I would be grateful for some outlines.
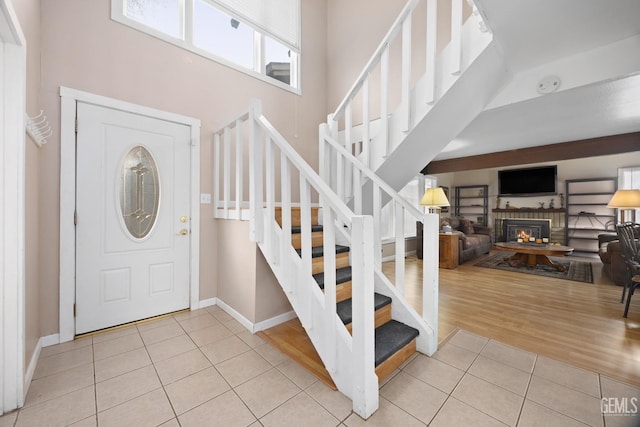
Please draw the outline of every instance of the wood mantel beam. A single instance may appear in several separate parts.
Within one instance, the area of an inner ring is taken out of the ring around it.
[[[554,161],[575,159],[640,151],[640,132],[600,137],[561,143],[512,150],[486,154],[430,162],[421,172],[425,174],[434,174],[518,165]]]

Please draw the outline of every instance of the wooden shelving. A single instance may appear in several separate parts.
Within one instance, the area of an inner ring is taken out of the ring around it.
[[[585,252],[598,253],[598,234],[615,231],[612,226],[617,216],[617,209],[607,208],[607,204],[617,189],[617,177],[607,177],[604,178],[566,180],[566,215],[565,238],[568,246],[574,247],[577,252]]]
[[[487,225],[488,221],[488,185],[477,185],[473,186],[455,186],[455,216],[463,216],[479,224]]]

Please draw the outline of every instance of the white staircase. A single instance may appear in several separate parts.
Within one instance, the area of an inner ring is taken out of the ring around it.
[[[421,315],[408,303],[404,295],[404,234],[400,226],[396,246],[398,250],[394,285],[383,273],[380,257],[379,217],[356,214],[343,202],[273,127],[262,114],[258,103],[254,103],[249,111],[214,134],[214,216],[218,219],[249,219],[251,239],[257,243],[338,389],[353,400],[353,410],[365,419],[378,408],[378,373],[395,369],[412,353],[405,351],[384,352],[393,368],[378,369],[381,365],[378,357],[385,342],[380,337],[386,334],[397,337],[399,329],[412,330],[410,352],[416,349],[431,356],[437,349],[437,215],[424,214],[409,204],[384,183],[378,182],[378,194],[395,201],[398,212],[407,211],[434,233],[424,232],[425,264],[423,271],[423,309]],[[349,254],[351,291],[349,308],[351,335],[342,319],[337,298],[337,271],[344,259],[345,247]],[[393,300],[387,332],[382,331],[375,314],[376,299]],[[371,180],[376,180],[375,175],[351,155],[344,160]],[[243,164],[247,151],[249,155],[249,198],[245,199]],[[322,229],[322,242],[319,248],[312,214],[312,210],[318,210]],[[330,138],[324,142],[346,155],[343,148]],[[297,249],[292,245],[292,225],[296,225],[296,243]],[[321,290],[317,277],[318,270],[323,273]],[[293,223],[294,212],[299,218]],[[317,261],[322,258],[319,270]]]
[[[462,22],[464,0],[451,0],[451,40],[441,53],[436,56],[436,37],[438,33],[437,0],[410,0],[400,14],[359,77],[334,113],[328,116],[328,128],[325,134],[334,137],[348,152],[353,153],[383,181],[396,190],[400,190],[478,115],[498,91],[507,73],[502,56],[474,1],[471,14],[466,21]],[[371,214],[373,181],[361,179],[362,192],[357,191],[353,181],[354,171],[334,158],[324,158],[323,164],[332,188],[353,206],[353,198],[362,197],[362,212]],[[426,63],[416,85],[410,88],[411,75],[417,73],[412,61],[415,51],[411,28],[416,19],[424,19],[424,16],[415,16],[414,12],[422,2],[426,2],[426,45]],[[395,64],[390,63],[391,47],[398,44],[397,36],[401,38],[402,60]],[[400,102],[390,114],[389,97],[400,90]],[[371,88],[370,79],[380,74],[380,88]],[[369,101],[374,98],[380,101],[374,105]],[[375,119],[371,119],[372,111],[376,111]],[[353,125],[355,120],[362,120],[358,125]]]
[[[391,319],[418,333],[412,342],[417,350],[431,356],[437,349],[438,311],[438,215],[423,213],[396,193],[414,176],[480,112],[495,93],[505,73],[502,60],[478,11],[475,7],[463,25],[463,0],[452,0],[451,42],[436,56],[437,0],[410,0],[339,107],[320,128],[320,177],[295,151],[262,114],[259,104],[254,103],[249,111],[214,134],[214,217],[249,220],[252,239],[260,248],[338,389],[353,400],[353,410],[365,419],[378,408],[377,330],[374,300],[392,298]],[[424,224],[423,244],[422,313],[418,313],[405,299],[405,257],[404,218],[407,214]],[[424,73],[412,88],[412,15],[421,1],[426,2],[426,61]],[[392,281],[382,273],[381,208],[391,200],[395,219],[395,273]],[[351,293],[351,335],[341,319],[337,287],[337,270],[345,271],[343,264],[346,250],[349,254]],[[402,56],[397,73],[392,70],[390,47],[398,34],[402,37]],[[380,104],[372,109],[370,78],[380,72]],[[244,155],[249,152],[249,198],[244,189]],[[321,247],[317,226],[312,219],[313,208],[318,208],[322,226]],[[389,114],[390,95],[398,89],[400,104]],[[317,266],[313,256],[321,256],[322,290],[319,285]],[[295,237],[296,250],[292,244],[292,227],[301,235]],[[294,210],[300,223],[291,224]],[[377,110],[377,120],[370,120],[372,110]],[[357,117],[361,117],[361,125],[353,125]],[[399,76],[399,81],[392,81],[391,75]]]

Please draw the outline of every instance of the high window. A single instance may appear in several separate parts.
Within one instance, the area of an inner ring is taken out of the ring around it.
[[[284,88],[299,92],[300,21],[300,0],[112,0],[112,19],[171,43]]]

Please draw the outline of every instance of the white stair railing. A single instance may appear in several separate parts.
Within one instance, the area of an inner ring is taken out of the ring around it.
[[[347,151],[354,154],[368,167],[376,169],[393,150],[401,143],[402,139],[443,95],[472,61],[486,46],[490,36],[480,37],[481,33],[489,34],[487,28],[473,0],[467,0],[470,5],[471,12],[467,21],[463,22],[464,0],[451,0],[451,27],[449,45],[437,56],[438,15],[437,0],[409,0],[347,94],[327,120],[332,137],[341,143]],[[425,45],[425,65],[414,65],[414,46]],[[411,30],[413,26],[425,27],[424,42],[417,44]],[[393,42],[400,45],[400,60],[391,62]],[[338,194],[348,199],[353,196],[352,188],[338,189]],[[345,166],[339,164],[331,166],[336,174],[350,174],[349,170],[341,171]],[[426,16],[417,16],[415,12],[421,4],[425,4]],[[379,76],[379,92],[371,83],[372,75]],[[473,33],[462,31],[466,27],[476,27]],[[414,20],[426,21],[426,25],[421,22],[414,26]],[[370,99],[379,99],[379,104],[373,104]],[[418,81],[412,88],[412,81]]]
[[[354,411],[366,419],[378,408],[378,380],[375,373],[374,288],[373,220],[370,216],[356,215],[346,205],[285,140],[262,114],[259,103],[253,103],[249,111],[214,134],[214,215],[218,218],[242,218],[241,210],[249,208],[251,239],[257,242],[339,390],[352,399]],[[353,311],[351,336],[336,313],[336,262],[335,245],[337,240],[350,247]],[[324,259],[324,293],[312,276],[312,261],[311,216],[313,200],[317,200],[322,207]],[[291,210],[297,197],[301,218],[302,257],[293,248],[291,242]],[[249,201],[243,200],[244,188],[242,173],[246,147],[249,153]],[[282,208],[281,228],[274,218],[276,207]]]
[[[423,213],[382,180],[360,160],[345,150],[343,146],[331,136],[327,125],[323,123],[320,127],[320,154],[327,162],[345,165],[353,173],[349,175],[340,174],[332,184],[333,190],[348,187],[346,182],[351,181],[354,190],[353,207],[354,212],[362,212],[362,186],[357,184],[366,179],[371,180],[373,184],[372,205],[374,266],[378,284],[389,289],[393,288],[394,308],[398,303],[399,310],[404,306],[406,311],[404,316],[400,316],[403,322],[417,328],[421,331],[418,343],[418,350],[430,355],[437,350],[438,302],[438,226],[439,218],[437,214]],[[423,224],[423,253],[422,284],[423,296],[421,317],[414,313],[405,296],[405,259],[406,255],[404,221],[406,214]],[[392,284],[382,272],[382,239],[381,235],[382,207],[387,200],[392,204],[394,215],[394,249],[395,276]]]

